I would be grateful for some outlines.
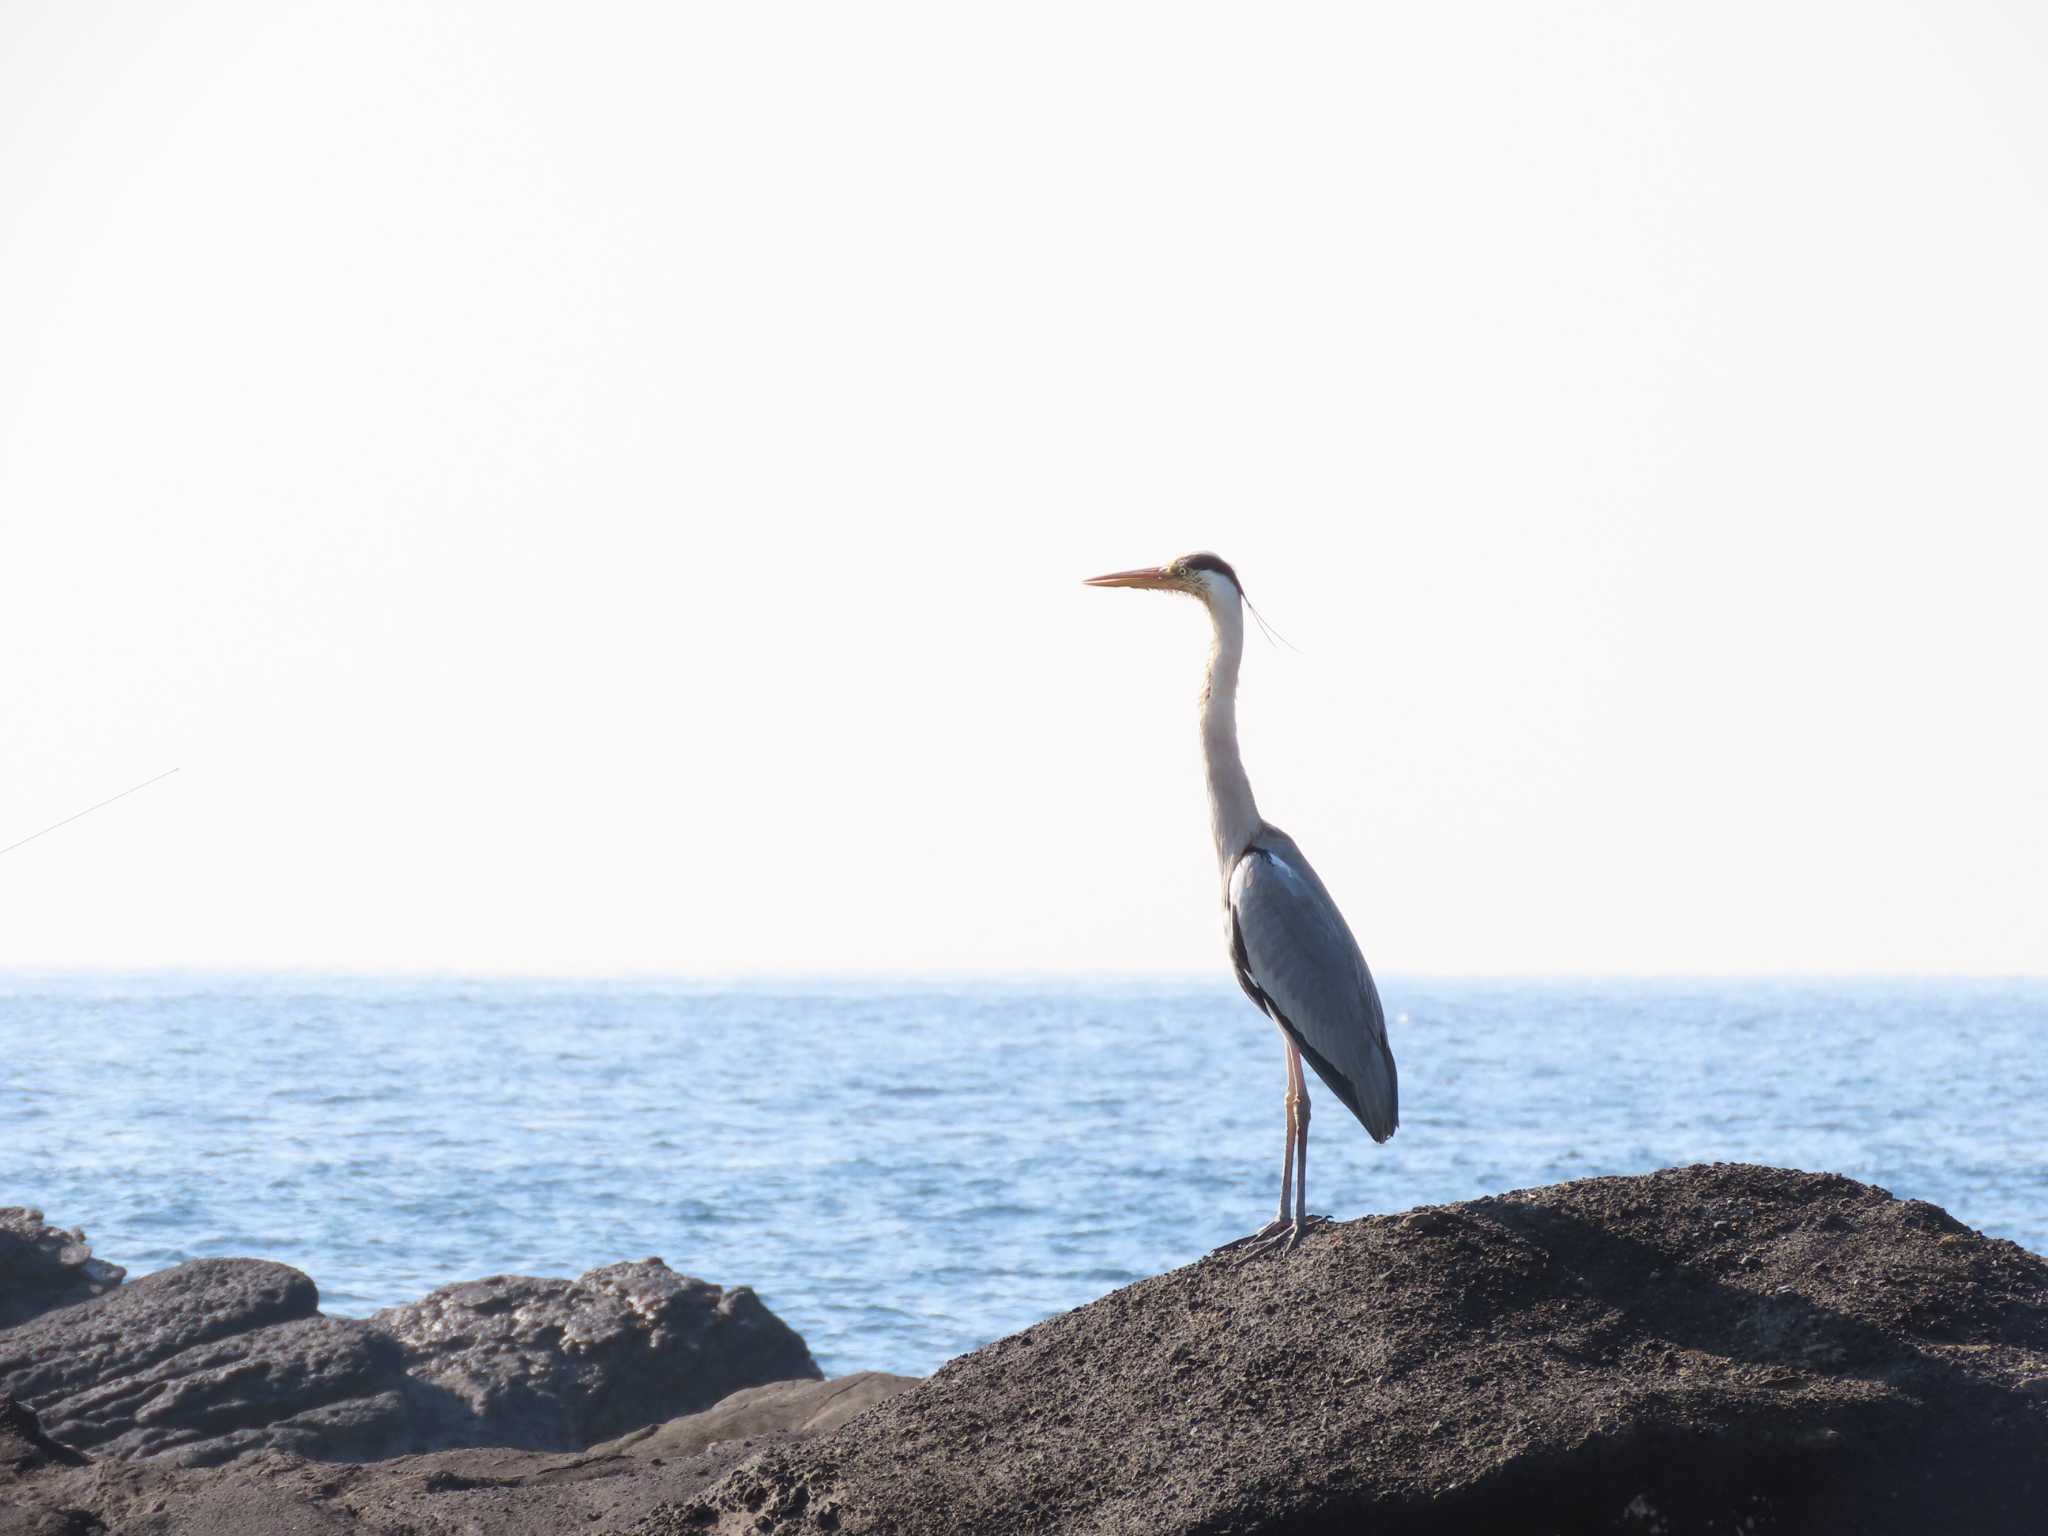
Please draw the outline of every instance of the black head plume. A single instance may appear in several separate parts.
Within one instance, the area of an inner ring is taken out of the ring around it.
[[[1186,556],[1176,563],[1185,570],[1214,572],[1228,578],[1242,595],[1244,589],[1233,568],[1220,557],[1211,552],[1203,551]]]

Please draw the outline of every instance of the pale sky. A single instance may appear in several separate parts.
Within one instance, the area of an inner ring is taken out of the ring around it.
[[[1264,811],[1310,853],[1383,973],[2048,970],[2048,9],[1987,4],[1135,5],[0,3],[0,845],[171,766],[178,775],[0,858],[0,967],[231,965],[508,971],[1223,970],[1193,713],[1207,636],[1192,602],[1081,587],[1081,577],[1206,547],[1222,552],[1296,652],[1254,643],[1243,678],[1245,755]]]

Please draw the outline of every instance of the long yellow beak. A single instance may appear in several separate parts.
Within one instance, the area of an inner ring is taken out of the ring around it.
[[[1086,579],[1084,584],[1097,587],[1120,587],[1177,590],[1181,583],[1168,576],[1163,567],[1135,569],[1107,574]]]

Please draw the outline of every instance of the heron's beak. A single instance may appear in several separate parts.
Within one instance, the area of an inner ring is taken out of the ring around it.
[[[1097,587],[1119,587],[1178,590],[1181,584],[1169,576],[1163,568],[1155,567],[1116,572],[1086,579],[1084,584]]]

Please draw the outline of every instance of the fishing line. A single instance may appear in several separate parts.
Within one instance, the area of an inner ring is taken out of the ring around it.
[[[44,835],[172,775],[181,770],[175,767],[149,779],[48,826],[12,844],[0,848],[0,855],[4,855],[29,843]]]

